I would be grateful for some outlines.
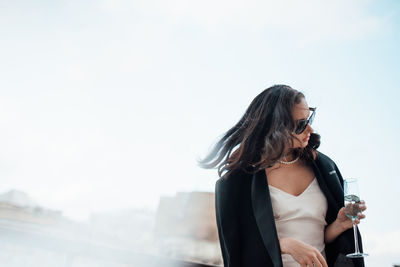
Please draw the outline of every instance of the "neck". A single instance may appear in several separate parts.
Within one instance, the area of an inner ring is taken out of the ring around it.
[[[297,158],[298,157],[297,153],[296,153],[292,150],[283,155],[282,160],[285,161],[291,161]]]

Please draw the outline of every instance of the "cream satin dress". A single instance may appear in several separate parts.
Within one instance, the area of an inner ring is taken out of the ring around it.
[[[326,257],[324,250],[325,246],[324,239],[324,232],[326,224],[325,217],[327,210],[327,201],[324,195],[320,189],[316,178],[314,178],[307,188],[298,196],[292,195],[270,185],[269,186],[270,193],[274,215],[275,222],[279,238],[290,237],[297,239],[314,247],[320,251],[324,257]],[[283,267],[301,267],[301,265],[295,261],[290,254],[282,254]]]

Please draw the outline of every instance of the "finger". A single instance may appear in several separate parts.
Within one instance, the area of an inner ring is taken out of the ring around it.
[[[359,224],[360,222],[359,218],[358,220],[357,218],[354,222],[355,224]]]
[[[366,205],[359,205],[359,208],[363,211],[365,211],[367,209]]]
[[[361,214],[361,213],[357,216],[359,216],[359,219],[363,219],[367,216],[365,214]]]
[[[320,267],[323,267],[322,263],[320,261],[316,255],[313,260],[313,265],[310,266]]]
[[[366,201],[362,200],[361,199],[360,204],[365,204],[365,202]]]
[[[317,266],[317,263],[314,262],[317,261],[313,259],[315,258],[310,258],[307,262],[307,267],[312,267]]]
[[[319,252],[318,251],[317,256],[318,259],[321,264],[321,266],[326,267],[328,267],[328,265],[325,259],[321,253]]]

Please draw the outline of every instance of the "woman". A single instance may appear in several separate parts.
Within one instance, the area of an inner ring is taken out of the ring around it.
[[[239,122],[225,134],[212,151],[201,163],[203,167],[210,168],[217,167],[220,178],[216,184],[216,213],[219,238],[225,267],[260,267],[272,266],[276,267],[313,266],[364,266],[363,259],[349,259],[343,256],[354,251],[354,238],[352,229],[352,221],[344,214],[343,187],[343,179],[335,163],[327,156],[316,150],[320,143],[320,136],[313,131],[311,124],[315,114],[315,108],[309,108],[304,95],[300,92],[285,85],[275,85],[265,90],[254,99]],[[360,206],[362,211],[367,209],[363,200]],[[359,244],[362,251],[361,238],[359,234]],[[360,220],[366,216],[360,213]]]

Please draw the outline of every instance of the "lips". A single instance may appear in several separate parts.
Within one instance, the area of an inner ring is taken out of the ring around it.
[[[302,141],[306,141],[304,142],[308,141],[310,138],[310,137],[309,135],[307,138]]]

